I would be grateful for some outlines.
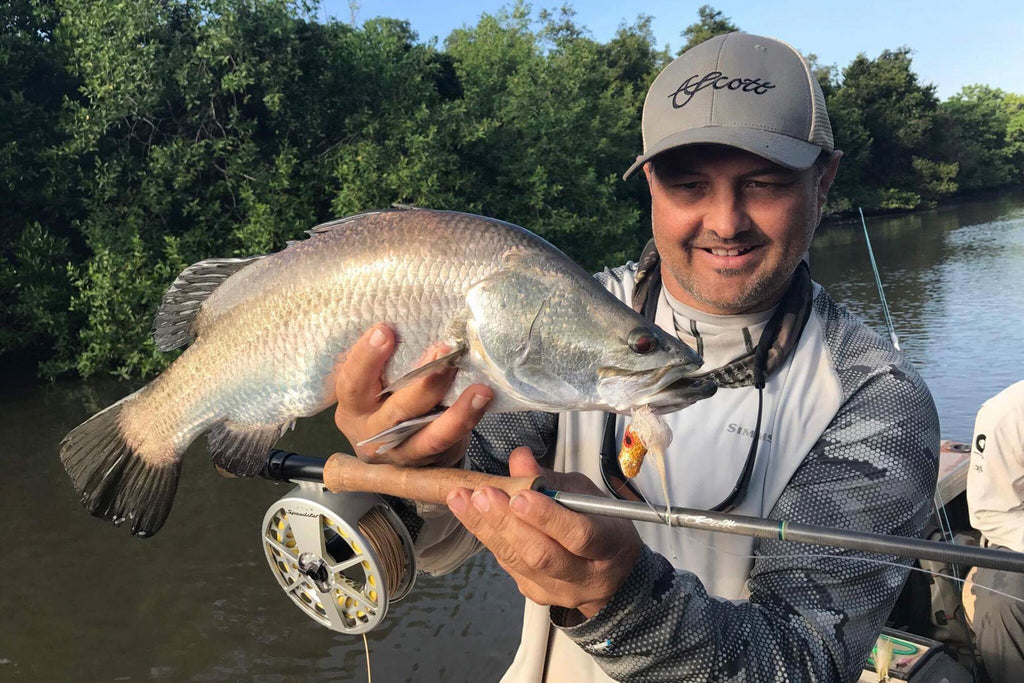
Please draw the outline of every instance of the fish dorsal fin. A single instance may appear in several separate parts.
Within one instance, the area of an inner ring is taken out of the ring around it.
[[[430,210],[415,206],[400,204],[395,204],[390,208],[370,211],[341,218],[320,224],[307,231],[307,234],[311,237],[322,234],[345,228],[347,224],[372,216],[390,213],[412,211],[428,211]]]
[[[311,237],[325,233],[329,233],[342,228],[348,224],[371,215],[380,214],[380,210],[346,217],[329,221],[318,225],[305,232]]]
[[[154,339],[159,350],[166,351],[188,344],[195,339],[194,321],[198,312],[214,290],[218,287],[229,277],[250,264],[264,257],[264,254],[246,258],[224,258],[204,260],[189,266],[177,278],[165,294],[154,321]]]

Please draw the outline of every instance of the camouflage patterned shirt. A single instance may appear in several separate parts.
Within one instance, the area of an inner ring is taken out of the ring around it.
[[[507,680],[552,680],[559,667],[543,661],[549,652],[578,660],[566,667],[575,680],[680,681],[855,681],[908,573],[904,560],[833,548],[686,531],[655,525],[637,524],[647,546],[624,586],[600,613],[576,626],[568,610],[550,607],[549,640],[526,637]],[[810,317],[792,357],[770,376],[765,391],[765,422],[750,492],[735,512],[794,522],[910,536],[920,535],[930,515],[939,448],[938,418],[929,391],[907,360],[815,286]],[[673,415],[675,439],[668,454],[671,505],[710,508],[732,484],[746,446],[724,448],[730,438],[749,445],[750,406],[756,406],[756,392],[749,388],[727,390]],[[502,474],[511,448],[528,444],[538,456],[553,456],[556,469],[581,471],[600,484],[597,446],[602,414],[491,414],[476,428],[469,455],[474,469]],[[604,273],[601,279],[615,295],[628,302],[635,267],[628,266]],[[637,481],[652,502],[660,502],[660,488],[642,472]],[[659,307],[659,325],[671,330],[671,317],[664,321]],[[715,344],[714,333],[701,335],[703,344]],[[530,610],[548,610],[528,602],[528,625]]]

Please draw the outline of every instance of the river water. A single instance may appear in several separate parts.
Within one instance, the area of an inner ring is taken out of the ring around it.
[[[206,463],[203,444],[188,453],[173,513],[158,537],[141,540],[90,517],[80,507],[57,457],[56,446],[66,431],[136,387],[115,382],[93,381],[0,390],[0,436],[6,448],[0,502],[0,680],[56,681],[366,681],[362,638],[333,633],[304,616],[279,589],[264,559],[259,528],[266,508],[289,489],[266,481],[221,480]],[[945,437],[968,441],[979,403],[1024,376],[1024,193],[1013,194],[908,216],[868,219],[868,227],[901,347],[927,380],[936,398]],[[410,597],[392,605],[385,622],[368,636],[373,677],[378,681],[490,681],[498,678],[516,650],[522,606],[514,585],[488,555],[479,555],[445,578],[420,577]],[[812,273],[833,295],[885,336],[885,323],[860,223],[831,224],[818,232],[811,254]],[[280,445],[312,455],[327,455],[344,446],[323,415],[299,425]]]

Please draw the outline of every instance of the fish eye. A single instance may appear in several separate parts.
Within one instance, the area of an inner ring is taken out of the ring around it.
[[[636,328],[630,332],[627,341],[629,347],[634,351],[640,354],[647,354],[655,350],[658,345],[656,339],[644,328]]]

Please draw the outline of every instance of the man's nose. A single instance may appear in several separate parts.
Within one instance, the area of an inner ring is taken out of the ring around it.
[[[749,229],[749,218],[740,197],[731,189],[722,189],[714,194],[705,217],[705,228],[710,229],[723,239],[732,239]]]

